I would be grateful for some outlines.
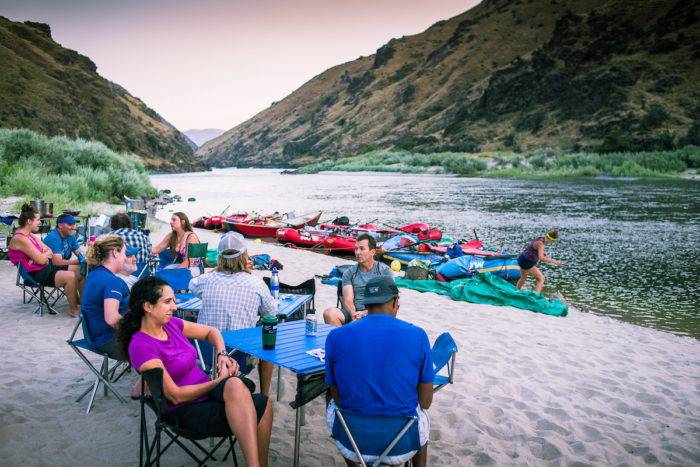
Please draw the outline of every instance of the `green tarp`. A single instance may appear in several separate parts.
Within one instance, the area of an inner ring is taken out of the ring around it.
[[[532,291],[518,290],[516,286],[505,280],[487,273],[449,282],[442,282],[431,280],[408,280],[400,278],[396,280],[397,286],[424,292],[432,292],[448,296],[453,300],[465,301],[475,303],[502,306],[511,306],[549,315],[565,317],[569,311],[566,304],[559,300],[548,300],[540,294]]]

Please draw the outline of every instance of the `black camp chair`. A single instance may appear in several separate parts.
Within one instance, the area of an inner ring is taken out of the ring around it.
[[[236,439],[232,434],[228,426],[217,432],[201,433],[189,431],[177,426],[177,420],[167,408],[166,400],[163,390],[163,368],[155,368],[142,373],[142,389],[140,398],[141,412],[139,466],[149,466],[153,464],[160,465],[160,456],[174,443],[180,446],[199,466],[203,466],[210,459],[216,461],[214,454],[225,441],[229,440],[229,447],[224,456],[223,462],[231,453],[234,465],[238,466],[235,451],[235,445]],[[147,404],[156,415],[155,426],[155,433],[153,439],[149,444],[145,408]],[[199,441],[209,438],[222,438],[209,450],[205,449]],[[205,457],[201,459],[179,439],[184,438],[190,441]],[[171,440],[161,449],[161,433],[165,433]],[[151,395],[145,395],[145,385],[149,390]],[[144,461],[144,449],[145,451],[145,464]]]

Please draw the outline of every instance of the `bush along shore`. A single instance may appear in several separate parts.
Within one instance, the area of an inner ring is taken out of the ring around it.
[[[61,208],[81,209],[93,202],[119,203],[126,196],[130,197],[149,196],[157,194],[141,161],[131,155],[114,152],[101,143],[63,137],[48,138],[26,129],[10,129],[0,128],[0,196],[18,196],[24,199],[43,199],[54,203],[54,209],[60,212]]]
[[[700,166],[700,146],[688,146],[678,149],[661,151],[593,153],[589,152],[560,153],[547,149],[524,152],[456,153],[452,152],[422,154],[401,150],[375,150],[362,154],[303,166],[298,169],[298,173],[316,173],[322,171],[346,171],[350,172],[367,171],[413,173],[452,174],[464,176],[527,177],[642,177],[647,178],[679,176],[689,170],[697,170]]]

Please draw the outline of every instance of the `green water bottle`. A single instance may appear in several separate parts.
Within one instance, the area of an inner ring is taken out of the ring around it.
[[[262,318],[262,337],[263,349],[268,350],[274,350],[276,342],[277,328],[278,320],[276,316],[272,315],[267,315]]]

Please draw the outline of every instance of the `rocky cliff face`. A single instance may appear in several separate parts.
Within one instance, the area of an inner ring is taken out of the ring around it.
[[[62,135],[100,141],[115,151],[132,153],[141,158],[149,169],[161,172],[202,170],[209,167],[196,157],[186,137],[154,111],[120,86],[101,77],[97,72],[96,66],[89,58],[61,46],[52,39],[49,25],[31,22],[17,23],[0,16],[0,120],[0,126],[11,128],[27,128],[49,136]]]
[[[423,33],[390,41],[373,55],[340,65],[321,73],[281,101],[200,148],[197,153],[214,166],[247,165],[296,165],[379,148],[395,147],[420,151],[467,151],[547,147],[569,149],[594,145],[612,133],[622,134],[638,148],[651,148],[662,138],[695,143],[700,133],[700,35],[699,30],[700,4],[691,0],[488,0],[455,18],[437,23]]]

